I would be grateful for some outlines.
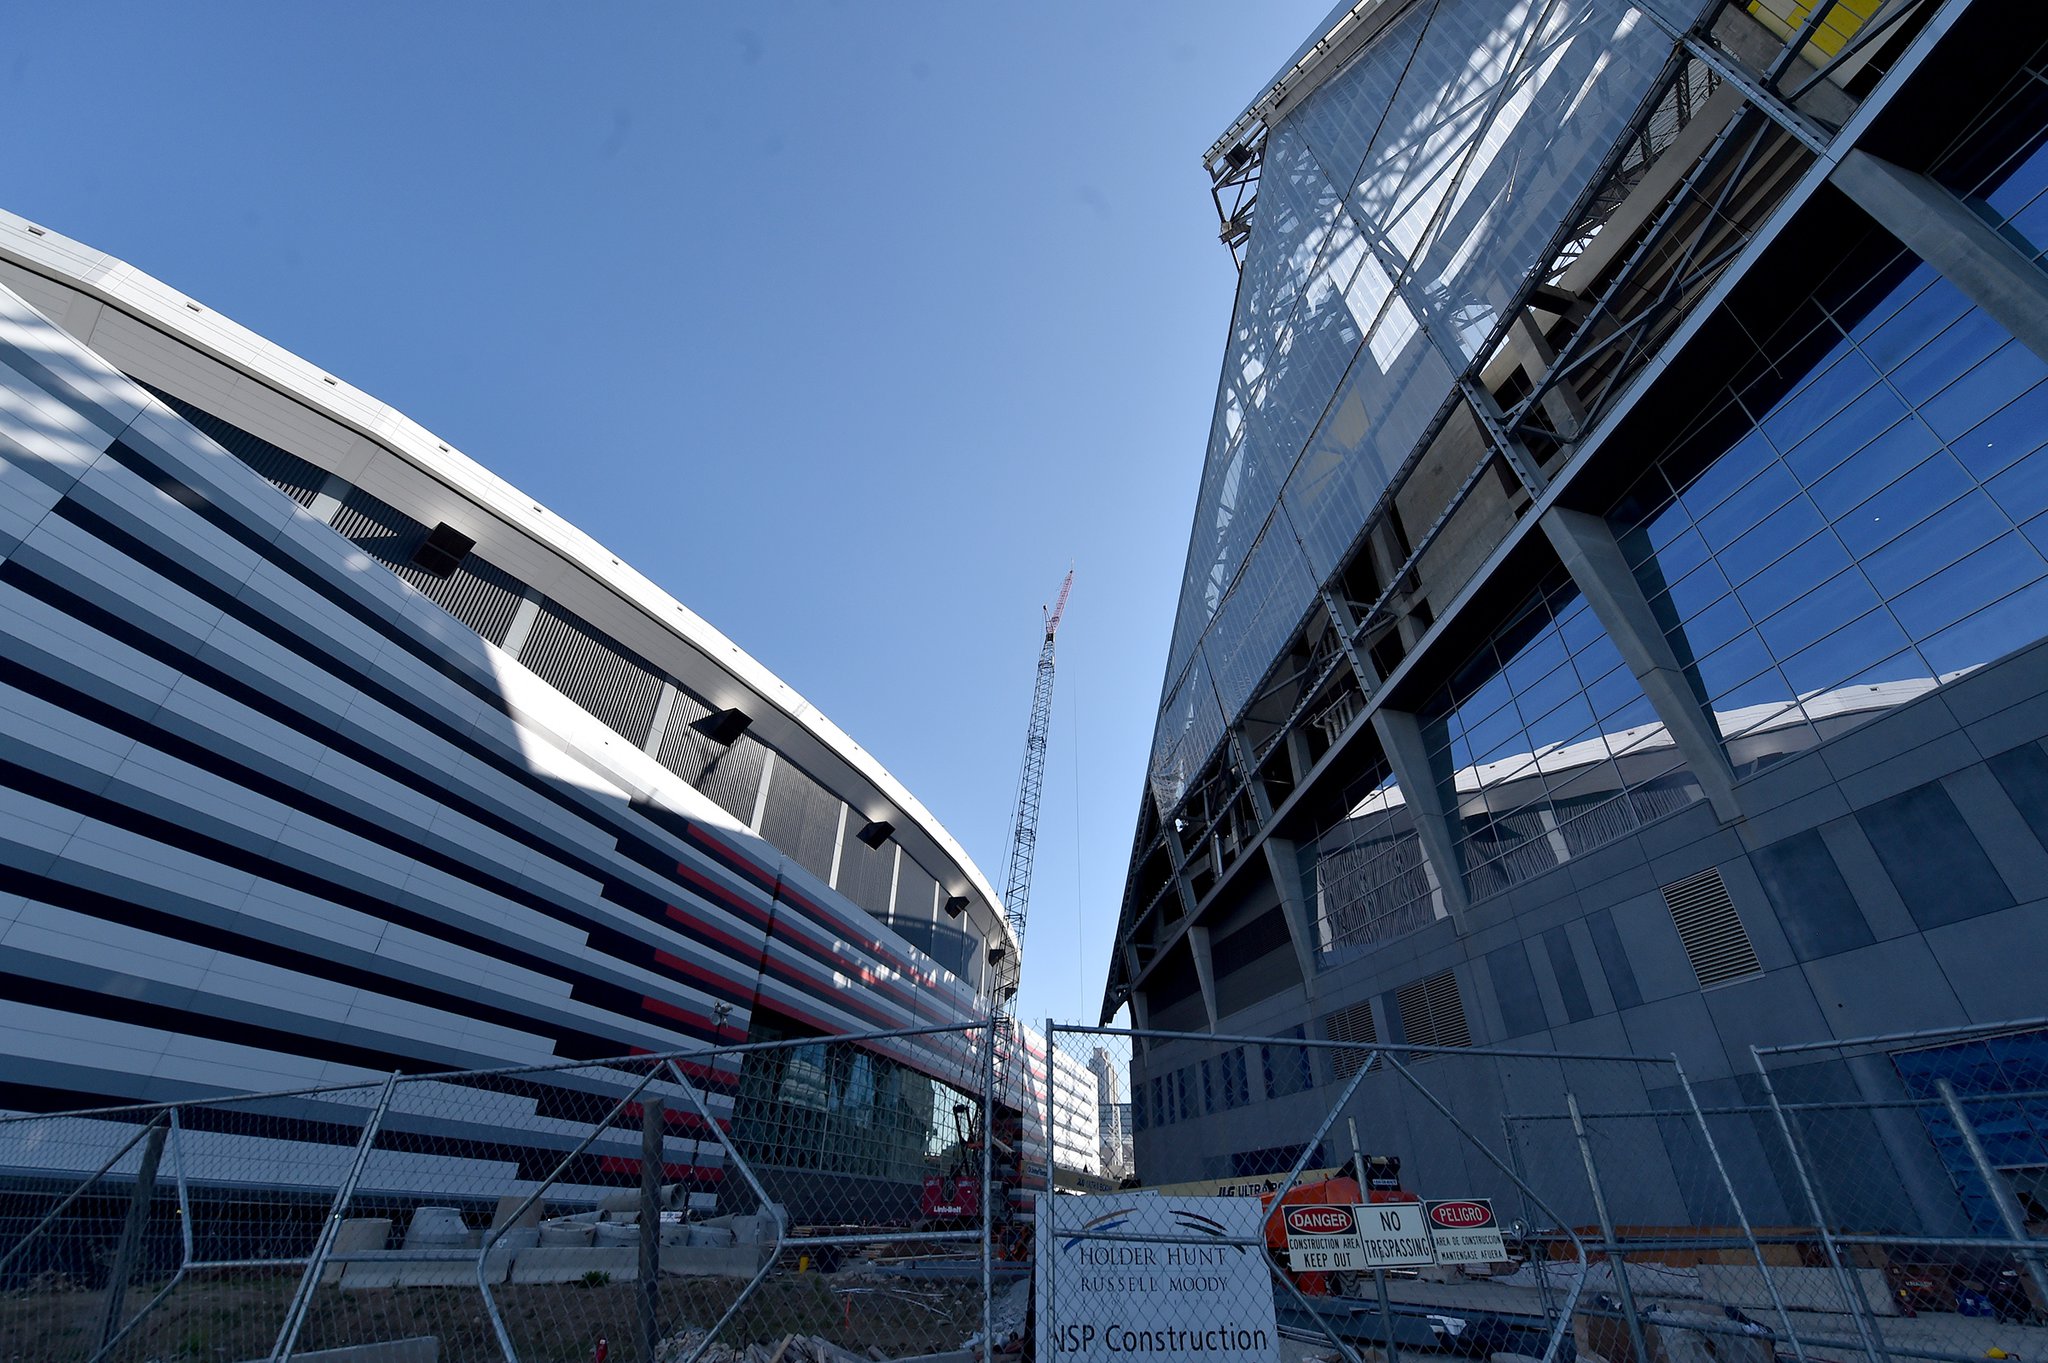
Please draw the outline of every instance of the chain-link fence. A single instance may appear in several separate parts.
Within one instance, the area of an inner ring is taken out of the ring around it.
[[[989,1280],[1019,1273],[996,1255],[1011,1217],[1000,1146],[984,1138],[993,1056],[984,1025],[821,1038],[800,1037],[670,1055],[425,1076],[214,1100],[0,1119],[0,1360],[239,1363],[377,1346],[350,1359],[594,1363],[901,1358],[962,1349],[988,1330]]]
[[[1063,1319],[1084,1320],[1105,1270],[1152,1294],[1152,1315],[1198,1345],[1231,1314],[1217,1283],[1183,1271],[1189,1261],[1258,1251],[1273,1279],[1277,1329],[1298,1348],[1355,1358],[1412,1351],[1656,1363],[1698,1358],[1825,1360],[2036,1358],[2048,1352],[2041,1264],[2048,1219],[2048,1025],[2010,1022],[1999,1027],[1759,1051],[1755,1073],[1695,1085],[1672,1058],[1524,1053],[1487,1048],[1054,1027],[1053,1042],[1099,1076],[1102,1167],[1127,1163],[1126,1186],[1054,1208],[1059,1248],[1038,1280]],[[1350,1206],[1367,1247],[1379,1229],[1378,1269],[1291,1250],[1345,1219],[1311,1209]],[[1227,1230],[1175,1220],[1175,1195],[1245,1198],[1248,1220]],[[1396,1244],[1418,1216],[1431,1244]]]
[[[1095,1355],[1262,1352],[1261,1330],[1281,1360],[1429,1352],[1623,1363],[1946,1360],[2047,1354],[2048,1021],[1759,1050],[1753,1072],[1695,1083],[1669,1058],[1055,1026],[991,1049],[987,1026],[774,1039],[681,1054],[422,1076],[161,1105],[0,1118],[0,1361],[218,1363],[298,1357],[433,1363],[806,1363],[1007,1353],[1079,1363]]]

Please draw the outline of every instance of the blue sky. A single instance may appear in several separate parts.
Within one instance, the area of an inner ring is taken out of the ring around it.
[[[775,670],[886,764],[954,832],[1000,890],[1042,607],[1072,562],[1022,1002],[1025,1016],[1094,1019],[1114,927],[1235,278],[1217,232],[1199,156],[1322,16],[1330,0],[958,3],[34,6],[10,16],[6,207],[130,262],[406,412],[608,545]]]

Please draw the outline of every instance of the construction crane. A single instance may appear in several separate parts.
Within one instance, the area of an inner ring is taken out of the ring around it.
[[[1029,1258],[1029,1228],[1016,1220],[1012,1194],[1022,1182],[1023,1102],[1032,1102],[1028,1083],[1017,1093],[1010,1077],[1020,1052],[1012,1015],[1019,984],[1048,738],[1055,667],[1055,637],[1072,587],[1073,571],[1068,571],[1053,605],[1044,611],[1044,626],[1011,833],[1011,853],[1002,906],[1011,941],[989,948],[989,1026],[985,1040],[992,1053],[983,1056],[991,1082],[992,1111],[983,1111],[981,1131],[970,1132],[965,1125],[966,1105],[955,1107],[955,1121],[961,1123],[957,1164],[948,1174],[926,1177],[922,1203],[923,1227],[970,1225],[982,1215],[973,1193],[982,1139],[992,1141],[993,1209],[1004,1228],[999,1235],[1003,1258]],[[1047,1188],[1051,1187],[1051,1150],[1046,1151]],[[1048,1083],[1053,1061],[1048,1055]]]
[[[1043,641],[1039,656],[1012,827],[1010,859],[1003,898],[1004,915],[1012,938],[1012,948],[997,961],[992,993],[992,1018],[1005,1025],[1021,979],[1021,953],[1026,927],[1050,720],[1055,668],[1055,638],[1071,589],[1074,571],[1069,568],[1053,605],[1045,611]]]

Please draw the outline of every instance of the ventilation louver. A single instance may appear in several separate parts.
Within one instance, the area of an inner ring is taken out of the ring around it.
[[[1762,972],[1760,963],[1717,869],[1710,869],[1662,888],[1662,893],[1701,989]]]
[[[1397,1001],[1408,1043],[1419,1046],[1464,1047],[1471,1044],[1470,1033],[1454,971],[1446,971],[1402,987],[1397,993]]]
[[[1346,1082],[1370,1059],[1372,1068],[1379,1066],[1372,1050],[1378,1039],[1369,1001],[1362,1001],[1326,1015],[1323,1021],[1324,1032],[1328,1040],[1358,1044],[1331,1052],[1333,1074],[1336,1082]]]

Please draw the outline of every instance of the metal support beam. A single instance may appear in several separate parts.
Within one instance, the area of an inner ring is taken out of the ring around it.
[[[1292,840],[1269,836],[1263,843],[1269,874],[1273,880],[1311,1012],[1315,1011],[1319,991],[1315,941],[1308,903],[1305,896],[1298,848]]]
[[[1492,394],[1479,384],[1467,379],[1460,379],[1459,387],[1473,411],[1487,441],[1508,465],[1532,498],[1539,497],[1547,490],[1549,481],[1533,455],[1519,437],[1507,430],[1505,416]],[[1564,384],[1554,385],[1547,393],[1562,393]]]
[[[1416,716],[1382,707],[1374,711],[1370,720],[1414,819],[1424,857],[1446,913],[1461,936],[1467,929],[1468,901],[1458,859],[1452,821],[1453,811],[1445,807]]]
[[[1260,828],[1264,827],[1272,818],[1273,810],[1270,798],[1258,776],[1256,759],[1250,744],[1246,741],[1241,729],[1233,726],[1228,733],[1238,762],[1243,771],[1247,792]]]
[[[1830,181],[1876,221],[2038,355],[2048,359],[2048,276],[2023,253],[1951,192],[1928,177],[1892,164],[1861,150],[1851,150],[1833,170]]]
[[[1654,614],[1604,517],[1553,507],[1542,515],[1543,529],[1577,587],[1642,688],[1722,823],[1740,818],[1741,810],[1734,789],[1734,776],[1718,734]]]
[[[1364,696],[1369,700],[1378,690],[1381,680],[1371,662],[1357,647],[1358,624],[1345,601],[1327,587],[1320,589],[1321,600],[1336,632],[1340,647]]]
[[[1169,821],[1163,828],[1163,841],[1168,853],[1177,895],[1181,902],[1184,916],[1193,916],[1197,901],[1186,871],[1187,854],[1181,843],[1178,830]]]
[[[1666,32],[1692,56],[1706,66],[1729,85],[1740,90],[1752,105],[1784,129],[1816,155],[1825,155],[1829,142],[1828,134],[1758,81],[1751,73],[1718,49],[1695,34],[1684,31],[1660,13],[1655,5],[1643,5],[1636,10]]]
[[[1190,927],[1186,935],[1211,1032],[1221,1031],[1209,929],[1198,924]]]

